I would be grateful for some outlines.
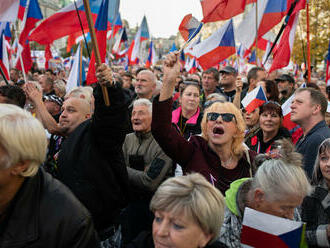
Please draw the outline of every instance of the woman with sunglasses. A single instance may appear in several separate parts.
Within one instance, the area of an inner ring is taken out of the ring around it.
[[[289,132],[286,128],[282,127],[283,115],[281,106],[277,102],[269,101],[264,104],[260,107],[259,122],[260,130],[253,136],[249,137],[246,141],[246,145],[252,150],[258,153],[265,153],[269,152],[273,143],[277,140],[284,138],[291,139],[291,136]]]
[[[307,223],[306,230],[306,237],[309,247],[330,247],[330,176],[330,137],[321,143],[318,152],[314,167],[312,178],[312,185],[315,185],[314,191],[311,195],[306,197],[303,202],[301,209],[301,216],[303,221]]]
[[[193,81],[185,81],[179,86],[183,86],[179,93],[180,93],[179,99],[180,106],[172,112],[172,124],[176,127],[178,131],[185,139],[189,139],[190,135],[201,134],[201,125],[202,115],[201,111],[199,107],[200,99],[200,87],[198,83]]]
[[[188,141],[179,134],[171,124],[171,116],[172,94],[175,84],[175,79],[181,69],[176,52],[169,54],[164,62],[164,75],[163,86],[159,98],[156,98],[153,103],[153,109],[152,132],[155,139],[169,157],[182,166],[184,173],[195,172],[201,173],[206,179],[220,190],[224,194],[229,187],[230,183],[240,178],[252,176],[254,171],[251,166],[255,153],[248,151],[243,144],[245,125],[243,118],[240,112],[232,103],[228,102],[224,103],[216,102],[210,106],[205,110],[201,125],[202,129],[202,136],[192,136]]]

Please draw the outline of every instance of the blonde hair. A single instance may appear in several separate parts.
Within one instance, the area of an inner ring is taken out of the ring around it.
[[[224,217],[225,200],[220,191],[213,186],[201,175],[197,173],[189,175],[169,178],[161,184],[155,193],[151,201],[150,206],[151,211],[164,211],[172,213],[175,215],[179,215],[183,214],[189,218],[192,218],[201,228],[206,234],[211,234],[212,236],[210,243],[214,241],[218,238]]]
[[[234,114],[235,116],[236,122],[237,134],[233,136],[233,140],[231,149],[234,155],[240,157],[243,153],[245,149],[244,144],[243,146],[244,136],[244,132],[246,129],[246,125],[240,110],[232,103],[230,102],[215,102],[205,109],[203,118],[201,123],[202,133],[202,137],[208,141],[207,130],[207,114],[211,112],[221,112],[225,111],[225,112]]]
[[[0,104],[0,146],[4,149],[6,154],[1,162],[3,163],[5,168],[7,168],[20,162],[24,162],[28,161],[29,165],[27,169],[21,173],[21,176],[26,177],[31,177],[36,174],[41,163],[43,163],[45,159],[47,147],[47,140],[45,131],[39,120],[35,118],[28,112],[14,105],[8,104]]]

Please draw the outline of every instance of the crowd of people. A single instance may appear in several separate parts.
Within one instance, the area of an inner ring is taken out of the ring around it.
[[[0,81],[0,247],[121,247],[137,248],[144,247],[207,248],[241,247],[241,232],[245,207],[287,219],[306,222],[306,239],[309,247],[330,247],[330,129],[329,109],[330,91],[322,80],[324,75],[313,72],[311,82],[303,81],[286,72],[275,72],[270,75],[262,67],[253,67],[245,75],[229,65],[218,70],[214,68],[190,74],[181,69],[177,53],[169,53],[164,60],[162,66],[153,68],[131,67],[127,72],[122,68],[101,64],[95,73],[99,83],[87,86],[80,86],[66,92],[66,71],[40,70],[35,67],[26,76],[26,83],[20,71],[11,68],[9,84]],[[267,96],[267,101],[251,111],[244,108],[240,101],[260,85]],[[288,130],[282,106],[292,98],[290,118],[294,128]],[[111,104],[106,106],[103,95],[105,87]],[[305,82],[307,87],[300,87]]]

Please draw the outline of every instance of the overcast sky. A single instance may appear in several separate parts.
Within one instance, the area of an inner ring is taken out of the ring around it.
[[[176,35],[180,24],[184,16],[190,13],[199,20],[203,19],[202,18],[202,11],[201,7],[200,0],[120,0],[120,11],[122,19],[126,19],[129,23],[130,27],[135,27],[137,24],[140,25],[144,14],[147,19],[150,35],[153,37],[160,37],[167,38],[172,35]]]

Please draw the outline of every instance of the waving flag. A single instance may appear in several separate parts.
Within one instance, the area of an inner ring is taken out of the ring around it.
[[[203,18],[202,23],[212,22],[229,19],[243,12],[244,12],[245,7],[246,3],[246,0],[201,0],[201,4],[203,13]],[[253,1],[248,1],[250,2],[254,2],[257,0],[251,0]]]
[[[187,14],[183,19],[179,27],[179,30],[181,34],[185,41],[191,40],[192,39],[198,34],[201,29],[203,25],[202,23],[198,21],[195,17],[192,16],[192,14]]]
[[[119,54],[122,44],[127,41],[127,39],[126,28],[122,28],[119,32],[119,35],[118,35],[114,45],[112,49],[112,53],[117,56]]]
[[[129,64],[137,64],[138,62],[138,55],[140,47],[141,42],[145,40],[149,39],[149,32],[146,17],[144,16],[140,27],[138,30],[138,31],[135,36],[135,38],[132,42],[129,48],[128,53]]]
[[[53,41],[73,33],[81,32],[81,28],[75,7],[73,2],[72,3],[41,22],[35,30],[34,29],[29,38],[30,41],[35,41],[39,43],[44,45],[53,43]],[[119,0],[109,0],[108,17],[108,21],[112,22],[114,18],[118,15],[119,5]],[[88,30],[88,25],[85,13],[83,4],[83,0],[78,0],[76,2],[79,13],[84,30]],[[100,7],[102,3],[102,0],[89,0],[93,19],[95,21],[99,12]]]
[[[98,15],[95,25],[95,27],[97,42],[101,59],[102,64],[103,63],[105,62],[106,50],[106,43],[107,39],[106,38],[108,26],[108,14],[109,0],[103,0]],[[95,73],[95,55],[93,50],[91,57],[91,59],[89,65],[87,79],[86,81],[87,85],[97,82],[97,79]]]
[[[2,0],[0,6],[0,22],[14,22],[17,18],[18,11],[19,7],[19,0]]]
[[[0,66],[4,73],[7,79],[8,81],[9,79],[9,63],[7,51],[6,42],[4,34],[4,32],[3,31],[0,37]]]
[[[330,84],[330,41],[329,41],[328,56],[327,54],[326,65],[326,83],[328,87]]]
[[[261,86],[259,86],[255,88],[255,89],[248,93],[247,94],[241,102],[244,107],[248,113],[251,113],[253,110],[262,105],[267,101],[267,99],[266,95]]]
[[[197,65],[195,57],[191,59],[190,59],[189,63],[186,69],[188,73],[192,74],[196,72],[197,70]]]
[[[113,29],[112,32],[111,37],[115,37],[117,33],[120,29],[122,29],[123,26],[120,13],[118,13],[118,14],[115,21],[113,25]]]
[[[263,247],[276,248],[299,248],[308,247],[305,238],[305,225],[301,222],[294,221],[257,211],[253,209],[249,208],[245,208],[242,231],[241,234],[241,242],[243,247],[252,247],[259,248]]]
[[[23,71],[21,63],[20,57],[21,55],[22,59],[24,67],[24,72],[26,73],[31,69],[33,61],[32,62],[30,46],[28,40],[26,40],[25,44],[22,46],[19,45],[18,54],[16,64],[16,68],[21,71]]]
[[[5,38],[9,43],[10,41],[12,37],[12,36],[10,28],[10,24],[11,23],[7,22],[4,29],[4,34]]]
[[[66,87],[66,91],[68,92],[72,89],[80,85],[80,81],[83,82],[85,81],[85,72],[84,63],[82,63],[82,54],[81,50],[82,48],[80,44],[77,49],[73,59],[73,63],[68,79]],[[80,79],[81,77],[81,81]]]
[[[190,42],[184,50],[183,50],[185,54],[186,54],[193,57],[195,56],[194,50],[193,50],[195,46],[201,42],[201,36],[199,36],[199,37],[194,40],[195,41]]]
[[[151,41],[149,49],[149,53],[148,58],[146,63],[146,67],[148,68],[152,65],[155,65],[157,61],[157,58],[153,42]]]
[[[24,25],[24,28],[21,33],[19,39],[19,43],[23,46],[29,35],[30,31],[34,28],[36,23],[43,18],[40,7],[39,8],[38,0],[30,0]]]
[[[18,17],[17,15],[18,19],[20,19],[22,22],[23,20],[25,11],[27,4],[27,0],[20,0],[19,2]]]
[[[236,52],[232,20],[230,20],[212,35],[193,48],[193,51],[201,67],[205,70],[217,64],[223,60]]]
[[[255,64],[256,65],[257,64],[256,55],[256,51],[255,48],[252,52],[248,61],[249,64]]]
[[[273,62],[271,68],[269,69],[269,73],[277,69],[283,68],[289,64],[292,48],[293,48],[294,38],[299,17],[299,13],[298,13],[291,15],[287,26],[284,32],[278,45],[276,50],[273,55]]]

